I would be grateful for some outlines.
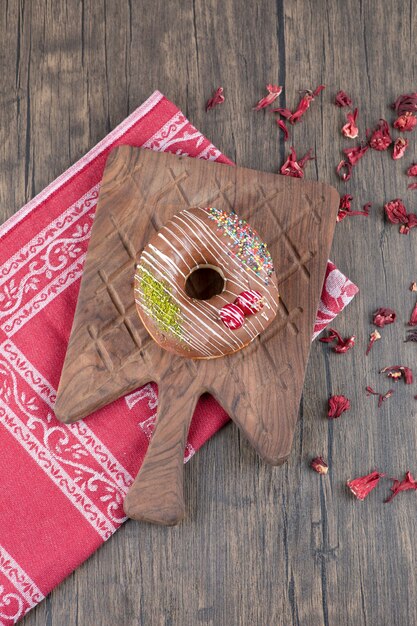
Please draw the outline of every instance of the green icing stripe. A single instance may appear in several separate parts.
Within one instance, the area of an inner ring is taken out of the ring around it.
[[[149,270],[142,265],[137,268],[139,279],[139,289],[142,300],[147,313],[156,323],[161,331],[167,334],[174,335],[179,338],[181,335],[181,313],[180,308],[175,302],[172,296],[169,286],[158,280],[153,276]]]

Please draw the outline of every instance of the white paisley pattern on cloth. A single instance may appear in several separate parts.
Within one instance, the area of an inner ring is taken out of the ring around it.
[[[2,584],[0,584],[0,620],[17,621],[28,610],[41,601],[44,597],[42,593],[34,582],[30,577],[19,565],[7,551],[4,547],[0,545],[0,572],[7,580],[14,587],[15,591],[6,590]]]
[[[3,320],[1,329],[10,337],[58,295],[81,276],[87,247],[93,221],[95,207],[97,203],[99,186],[95,185],[79,200],[33,238],[14,255],[0,266],[0,320]]]

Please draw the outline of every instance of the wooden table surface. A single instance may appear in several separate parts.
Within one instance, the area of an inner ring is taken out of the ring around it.
[[[337,355],[316,341],[311,352],[292,456],[285,466],[273,469],[261,462],[233,425],[214,436],[186,467],[186,495],[190,516],[179,528],[162,528],[129,522],[92,557],[23,620],[25,626],[241,625],[277,626],[412,625],[417,623],[416,551],[417,499],[415,492],[402,493],[390,504],[382,504],[390,485],[386,482],[364,502],[357,502],[345,489],[345,480],[378,468],[395,477],[407,470],[416,471],[416,391],[398,382],[395,395],[378,412],[375,398],[364,395],[366,384],[386,390],[390,384],[377,373],[380,367],[399,363],[414,366],[417,346],[403,343],[406,322],[416,298],[407,289],[417,275],[414,230],[406,238],[382,219],[383,202],[401,196],[412,210],[417,203],[416,192],[407,191],[406,167],[415,158],[416,132],[410,136],[410,152],[403,162],[393,162],[388,153],[367,154],[346,186],[338,181],[334,171],[344,144],[339,130],[345,113],[332,104],[335,92],[344,87],[358,104],[360,129],[373,126],[380,117],[394,118],[388,106],[398,94],[416,90],[415,51],[417,20],[412,2],[357,0],[334,2],[323,0],[205,1],[125,0],[3,0],[0,9],[1,86],[0,93],[0,216],[6,218],[80,157],[158,87],[222,150],[240,165],[277,172],[286,150],[271,116],[250,111],[269,81],[284,85],[283,102],[294,108],[299,90],[325,83],[327,88],[292,134],[300,154],[312,147],[318,159],[307,165],[305,176],[334,184],[341,193],[353,193],[356,208],[368,201],[374,202],[370,218],[352,217],[338,224],[331,256],[362,290],[335,325],[340,332],[357,334],[357,346],[346,355]],[[384,304],[398,310],[398,322],[383,331],[383,338],[365,359],[371,311]],[[352,410],[336,422],[325,419],[326,400],[330,393],[345,393],[352,401]],[[204,103],[218,84],[225,88],[226,104],[205,114]],[[321,477],[307,468],[310,457],[323,453],[331,467],[328,477]]]

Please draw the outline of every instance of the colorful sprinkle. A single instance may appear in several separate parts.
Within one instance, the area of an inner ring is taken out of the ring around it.
[[[242,264],[247,266],[257,275],[264,279],[265,284],[268,284],[268,280],[274,270],[271,256],[265,243],[261,240],[259,236],[249,225],[245,220],[239,218],[237,214],[233,212],[229,213],[213,207],[205,208],[205,210],[210,218],[216,221],[218,228],[224,231],[224,234],[231,238],[232,242],[227,244],[230,248],[230,255],[238,258]]]

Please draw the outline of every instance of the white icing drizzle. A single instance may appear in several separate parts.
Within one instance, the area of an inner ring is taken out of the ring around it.
[[[145,247],[137,267],[135,294],[135,301],[145,314],[156,322],[159,313],[163,316],[164,312],[156,303],[152,303],[152,311],[146,306],[140,286],[141,282],[140,272],[144,271],[160,282],[171,299],[180,309],[180,331],[171,327],[168,333],[161,331],[168,341],[171,334],[183,347],[187,346],[195,356],[209,357],[218,356],[238,350],[251,341],[267,326],[261,322],[261,317],[269,322],[270,317],[264,309],[269,309],[272,318],[276,315],[278,291],[274,280],[269,280],[268,286],[249,266],[243,265],[235,255],[227,253],[228,249],[227,242],[228,236],[221,238],[216,231],[218,227],[213,220],[213,230],[203,218],[210,219],[205,209],[197,207],[193,209],[187,209],[174,216],[157,234],[157,238],[173,251],[173,257],[181,260],[178,264],[165,252],[160,249],[155,239]],[[219,306],[208,300],[200,300],[189,298],[184,289],[186,279],[194,267],[212,262],[211,257],[217,260],[218,264],[225,268],[225,288],[216,298],[217,302],[230,303],[240,292],[257,287],[264,298],[264,308],[260,315],[246,317],[243,326],[237,330],[231,330],[220,321]],[[203,212],[201,217],[195,214],[197,210]],[[186,259],[191,258],[191,265]]]

